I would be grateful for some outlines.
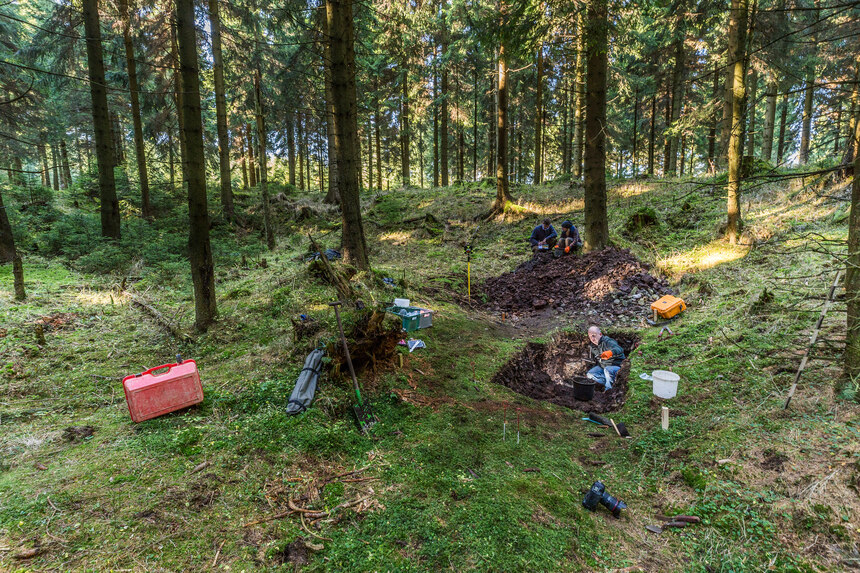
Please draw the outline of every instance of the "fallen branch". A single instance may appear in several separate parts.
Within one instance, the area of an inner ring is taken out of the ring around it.
[[[288,499],[288,505],[292,511],[304,514],[308,514],[309,517],[313,517],[314,519],[327,516],[329,513],[328,511],[311,510],[297,506],[292,499]]]
[[[244,528],[263,523],[279,519],[286,517],[295,512],[292,510],[280,513],[264,518],[247,523],[242,526]]]
[[[321,536],[313,532],[309,529],[305,523],[303,514],[300,513],[300,518],[301,524],[304,530],[309,534],[321,540],[332,541],[332,539]]]
[[[216,566],[220,555],[221,549],[226,542],[226,539],[221,542],[221,543],[217,549],[216,552],[211,568],[212,566],[213,570]]]
[[[169,332],[173,336],[178,339],[184,341],[188,341],[193,340],[191,336],[181,331],[177,326],[173,324],[156,309],[149,304],[141,297],[134,294],[129,294],[132,303],[144,311],[160,326]]]
[[[355,299],[355,293],[352,287],[344,276],[333,268],[323,250],[308,232],[312,250],[320,253],[321,255],[318,260],[321,262],[322,270],[330,284],[335,287],[341,300],[346,301],[351,301]]]
[[[827,298],[803,356],[801,363],[797,371],[792,385],[790,389],[783,408],[787,409],[796,390],[800,378],[808,362],[811,349],[815,344],[820,330],[826,315],[833,301],[835,292],[839,282],[842,272],[843,271],[839,270],[829,291]]]

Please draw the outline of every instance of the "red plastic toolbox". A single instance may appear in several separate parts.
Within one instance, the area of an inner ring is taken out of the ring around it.
[[[133,421],[137,423],[202,402],[204,398],[199,375],[195,360],[185,360],[180,363],[168,364],[152,368],[142,373],[128,376],[123,379],[123,385],[130,414]],[[165,372],[155,373],[166,368]]]

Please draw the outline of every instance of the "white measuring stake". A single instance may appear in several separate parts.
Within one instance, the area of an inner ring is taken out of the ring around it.
[[[661,415],[662,429],[667,431],[669,427],[669,407],[663,406],[661,411]]]

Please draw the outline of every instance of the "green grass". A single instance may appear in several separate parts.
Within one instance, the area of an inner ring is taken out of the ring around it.
[[[219,548],[218,569],[261,571],[283,569],[280,554],[298,536],[322,545],[305,568],[312,571],[599,571],[635,566],[651,571],[839,571],[860,529],[858,407],[834,391],[838,363],[813,362],[789,411],[781,407],[820,301],[832,279],[831,258],[809,249],[802,235],[812,230],[828,238],[845,239],[839,205],[824,204],[804,188],[761,188],[748,195],[747,228],[756,246],[729,247],[716,239],[725,200],[689,181],[620,183],[609,192],[612,242],[631,250],[675,281],[690,309],[671,325],[677,336],[658,342],[656,328],[641,331],[643,343],[633,356],[628,403],[612,417],[625,421],[633,439],[590,438],[582,414],[526,398],[488,380],[528,340],[549,340],[550,332],[525,333],[459,304],[465,292],[464,242],[474,235],[473,296],[480,299],[481,280],[512,269],[526,257],[525,237],[543,216],[582,223],[582,189],[566,182],[518,189],[516,205],[497,221],[472,222],[492,201],[493,189],[469,185],[433,190],[403,190],[363,199],[374,274],[357,276],[353,284],[368,304],[402,296],[438,311],[432,328],[416,333],[428,346],[404,357],[404,369],[391,364],[360,378],[381,422],[371,436],[359,435],[351,418],[352,393],[349,381],[322,377],[314,408],[293,418],[283,410],[306,353],[318,340],[295,342],[289,318],[304,313],[321,323],[321,343],[337,342],[335,320],[327,304],[335,291],[309,275],[298,259],[307,249],[307,231],[318,236],[332,225],[322,220],[279,221],[279,248],[266,254],[255,231],[238,240],[227,226],[217,226],[214,236],[220,319],[213,329],[189,342],[175,341],[130,304],[118,287],[124,275],[169,318],[190,331],[194,311],[187,265],[168,242],[181,243],[182,209],[168,210],[163,221],[146,229],[134,222],[149,243],[141,255],[126,245],[65,254],[58,242],[50,258],[41,258],[26,244],[51,244],[50,226],[28,226],[35,235],[24,237],[28,301],[0,304],[0,546],[0,567],[45,570],[209,570]],[[179,352],[199,363],[207,399],[197,407],[135,425],[130,423],[119,379],[171,359]],[[339,509],[310,536],[295,515],[243,528],[243,524],[284,511],[287,497],[300,497],[327,477],[364,465],[369,482],[328,482],[306,505],[323,510],[368,495],[362,510]],[[659,428],[659,407],[640,373],[669,366],[683,376],[667,433]],[[597,478],[631,507],[619,521],[581,507],[583,492]],[[653,537],[643,529],[659,513],[691,513],[703,517],[703,524]],[[61,312],[75,314],[67,327],[46,332],[46,346],[36,344],[34,321]],[[626,234],[629,216],[647,206],[661,224]],[[62,439],[64,427],[94,425],[94,437],[76,443]],[[92,228],[96,219],[74,220],[62,196],[50,216]],[[787,456],[783,472],[762,469],[767,450]],[[0,300],[11,301],[11,268],[0,267]],[[44,552],[22,564],[11,557],[39,540]],[[444,229],[418,222],[401,227],[397,222],[431,213]],[[824,331],[833,339],[842,329],[834,312]],[[380,283],[386,275],[402,283],[391,291]],[[520,445],[515,442],[515,408],[521,416]],[[335,232],[322,240],[327,248],[336,246]],[[789,275],[815,277],[801,282],[780,279]],[[501,440],[507,403],[507,440]],[[419,406],[397,395],[420,397]],[[774,299],[760,299],[766,286]],[[345,311],[347,328],[356,317]]]

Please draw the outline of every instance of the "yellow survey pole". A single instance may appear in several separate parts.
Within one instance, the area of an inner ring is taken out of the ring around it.
[[[470,301],[471,294],[470,296],[470,263],[472,251],[472,246],[468,244],[464,246],[464,250],[466,255],[467,263],[467,297]]]

